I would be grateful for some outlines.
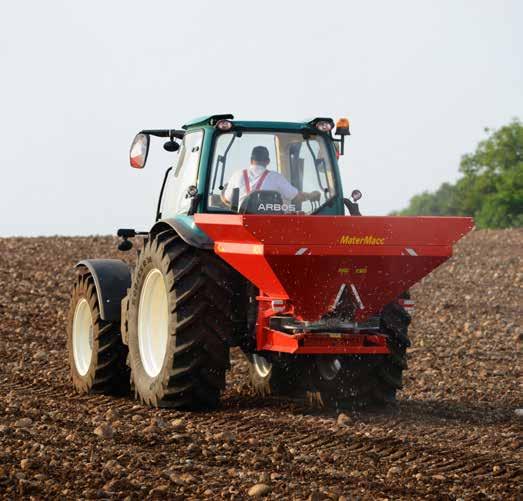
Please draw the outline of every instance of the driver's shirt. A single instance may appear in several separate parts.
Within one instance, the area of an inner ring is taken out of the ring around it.
[[[232,200],[232,196],[234,188],[239,188],[239,206],[251,191],[257,190],[276,191],[280,193],[285,203],[291,202],[299,192],[284,176],[277,172],[269,170],[263,166],[251,164],[248,169],[236,171],[231,177],[224,191],[224,196],[230,203]],[[246,185],[245,176],[247,176],[248,182],[248,186]]]

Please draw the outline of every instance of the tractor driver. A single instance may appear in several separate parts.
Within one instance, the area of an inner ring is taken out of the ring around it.
[[[221,196],[224,203],[229,206],[231,205],[233,190],[239,188],[239,207],[243,201],[252,191],[267,190],[279,192],[281,195],[285,204],[297,204],[305,200],[316,201],[320,200],[321,195],[319,191],[315,191],[308,193],[304,192],[300,192],[282,175],[275,171],[268,170],[267,167],[270,162],[269,151],[265,146],[257,146],[252,149],[250,165],[248,169],[240,170],[233,173],[226,187],[223,191]]]

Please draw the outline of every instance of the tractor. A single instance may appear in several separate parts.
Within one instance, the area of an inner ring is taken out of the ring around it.
[[[350,132],[348,119],[315,118],[301,122],[237,121],[229,114],[208,116],[191,121],[179,129],[144,130],[135,136],[130,152],[130,167],[141,169],[146,165],[151,137],[165,138],[164,149],[178,156],[163,178],[154,223],[148,231],[118,229],[120,251],[131,250],[133,237],[143,239],[134,268],[122,260],[89,259],[78,262],[68,318],[68,352],[73,385],[79,393],[132,394],[145,405],[193,410],[215,408],[225,387],[231,348],[238,347],[248,361],[250,384],[257,394],[293,398],[311,398],[328,407],[394,403],[407,365],[408,330],[414,303],[408,292],[411,287],[452,255],[452,245],[474,227],[471,217],[362,217],[359,208],[360,191],[354,189],[349,198],[344,198],[338,161]]]

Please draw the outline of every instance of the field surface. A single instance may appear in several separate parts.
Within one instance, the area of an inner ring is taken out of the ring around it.
[[[213,413],[186,413],[145,408],[129,397],[77,396],[71,389],[65,344],[65,326],[74,262],[87,257],[119,257],[132,260],[134,251],[124,255],[116,251],[116,240],[110,237],[80,238],[0,238],[0,497],[7,499],[25,498],[242,499],[262,491],[270,499],[522,499],[522,418],[514,411],[523,407],[520,348],[523,335],[521,324],[523,230],[474,232],[457,245],[455,256],[412,290],[418,306],[411,328],[412,343],[409,366],[397,408],[379,411],[349,412],[342,416],[291,402],[255,398],[246,385],[246,368],[238,353],[233,352],[232,368],[221,408]],[[106,437],[93,433],[102,426]]]

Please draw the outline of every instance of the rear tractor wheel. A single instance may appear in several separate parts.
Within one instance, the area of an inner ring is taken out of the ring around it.
[[[235,272],[213,253],[189,246],[172,230],[166,230],[147,241],[138,259],[128,297],[129,302],[128,321],[129,362],[135,395],[145,404],[157,407],[171,407],[191,409],[212,408],[218,405],[220,394],[225,386],[225,374],[229,366],[229,340],[234,331],[235,309],[238,303],[234,286]]]
[[[328,407],[343,408],[370,405],[381,405],[395,403],[397,390],[402,388],[402,371],[407,368],[407,359],[406,350],[410,343],[408,336],[408,327],[410,323],[410,316],[403,307],[396,303],[391,303],[384,308],[381,315],[381,332],[388,334],[388,347],[391,354],[378,356],[370,355],[320,356],[314,357],[314,364],[307,378],[311,387],[317,392],[321,403]]]
[[[94,280],[91,274],[85,269],[81,269],[74,286],[68,315],[67,344],[71,375],[74,387],[81,394],[91,392],[95,393],[124,394],[129,391],[129,372],[125,363],[127,352],[127,348],[122,342],[119,323],[103,321],[100,316],[100,310]]]
[[[256,394],[262,396],[291,396],[296,395],[300,392],[301,386],[302,363],[290,356],[286,356],[281,354],[270,358],[266,355],[259,353],[245,353],[249,368],[249,376],[250,384]]]

